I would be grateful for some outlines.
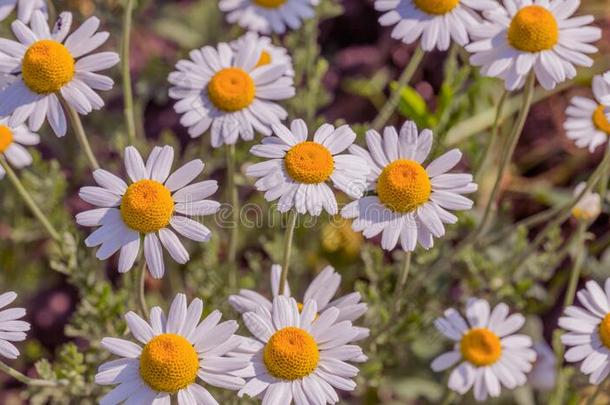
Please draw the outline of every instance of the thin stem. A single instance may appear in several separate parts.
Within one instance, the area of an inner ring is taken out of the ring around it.
[[[452,390],[448,388],[447,387],[446,393],[441,403],[441,405],[448,405],[452,404],[455,400],[457,396],[457,394]]]
[[[285,287],[287,280],[288,273],[293,239],[298,215],[296,210],[291,210],[288,225],[287,231],[285,239],[283,260],[282,265],[282,270],[280,278],[279,291],[279,296],[284,294]]]
[[[61,238],[59,232],[54,227],[35,201],[6,160],[4,156],[0,156],[0,164],[6,173],[9,180],[15,188],[20,196],[37,219],[43,226],[52,238],[57,242],[61,242]]]
[[[597,385],[595,390],[593,394],[588,399],[586,404],[589,405],[594,405],[598,396],[601,392],[602,390],[602,386],[605,385],[605,381],[602,381]]]
[[[134,105],[132,84],[130,68],[130,53],[131,33],[132,17],[135,0],[127,0],[124,10],[123,21],[122,52],[121,58],[122,62],[122,75],[123,83],[124,105],[124,116],[127,129],[127,137],[129,144],[134,144],[136,137],[136,128],[134,112]]]
[[[490,153],[493,149],[499,134],[500,125],[500,118],[502,115],[509,93],[506,89],[502,95],[498,103],[496,113],[490,136],[484,151],[481,157],[474,175],[475,179],[479,180],[482,172],[486,166],[487,161]]]
[[[378,131],[382,129],[388,121],[398,106],[400,100],[403,87],[408,84],[417,70],[423,58],[425,53],[422,48],[418,46],[408,64],[399,78],[396,88],[384,106],[373,121],[372,128]]]
[[[37,379],[31,378],[16,370],[11,367],[0,361],[0,370],[13,378],[18,381],[29,386],[44,387],[56,387],[60,385],[66,385],[60,382],[41,379]]]
[[[135,285],[137,304],[139,307],[142,316],[147,316],[149,312],[148,307],[146,302],[145,287],[147,267],[146,261],[142,256],[141,263],[136,274],[134,286]]]
[[[564,308],[565,308],[573,304],[576,290],[586,254],[585,243],[585,235],[587,224],[585,221],[581,221],[577,229],[576,254],[570,274],[568,285],[564,299]]]
[[[235,145],[227,145],[226,150],[227,182],[227,192],[229,193],[228,200],[230,201],[231,217],[231,224],[229,245],[228,252],[228,262],[230,266],[229,279],[229,284],[232,288],[236,287],[237,281],[237,254],[239,231],[239,200],[238,191],[235,180],[236,172],[236,154]]]
[[[475,239],[484,232],[493,219],[493,213],[495,212],[497,204],[497,199],[501,186],[502,180],[508,168],[519,140],[531,107],[533,92],[535,85],[535,76],[532,72],[528,77],[523,94],[523,105],[512,132],[507,141],[508,149],[502,158],[492,191],[488,200],[483,218],[473,237]]]
[[[49,20],[49,21],[53,22],[56,20],[57,16],[56,8],[55,7],[52,0],[46,0],[47,9]]]
[[[93,152],[89,142],[81,120],[79,115],[77,111],[62,98],[60,98],[64,107],[68,113],[72,127],[79,143],[85,154],[88,160],[90,168],[94,170],[101,168]]]
[[[402,301],[402,294],[407,281],[411,266],[412,252],[408,251],[405,254],[403,265],[401,271],[398,282],[395,287],[394,296],[393,315],[399,312]]]

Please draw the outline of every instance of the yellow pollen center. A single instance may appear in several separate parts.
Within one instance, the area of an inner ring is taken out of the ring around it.
[[[6,151],[9,146],[13,143],[13,135],[11,130],[7,126],[1,125],[0,126],[0,153],[2,153]]]
[[[298,144],[292,147],[286,154],[284,158],[285,168],[292,179],[300,183],[313,184],[321,183],[327,180],[332,174],[334,170],[334,160],[332,155],[328,149],[319,143],[309,141]]]
[[[122,199],[120,210],[123,221],[128,227],[141,233],[148,233],[155,232],[168,225],[174,210],[174,202],[170,192],[165,186],[158,182],[153,180],[141,180],[130,185],[127,189]]]
[[[284,4],[287,0],[254,0],[254,4],[255,4],[261,7],[268,8],[278,8]]]
[[[299,313],[301,313],[303,312],[304,304],[299,302],[298,301],[297,306]],[[317,320],[319,317],[319,313],[316,313],[314,320]]]
[[[22,73],[24,82],[30,90],[38,94],[44,94],[55,93],[71,81],[75,73],[75,60],[66,47],[62,44],[53,40],[41,40],[31,45],[26,52],[23,58],[22,65]]]
[[[258,67],[268,65],[272,62],[272,59],[270,53],[267,51],[263,50],[256,65],[256,67]]]
[[[459,5],[460,0],[413,0],[416,7],[422,11],[428,14],[435,15],[442,15],[447,13],[451,11]]]
[[[460,345],[460,348],[463,358],[478,367],[487,366],[493,364],[500,358],[502,351],[501,342],[499,337],[488,329],[486,328],[473,328],[466,333],[462,338]]]
[[[410,160],[399,159],[387,165],[379,176],[377,183],[377,193],[380,200],[386,207],[396,212],[406,213],[413,211],[428,200],[432,190],[431,183],[428,175],[424,168],[417,162]]]
[[[208,84],[208,97],[217,108],[223,111],[229,112],[233,112],[241,110],[249,106],[255,98],[255,83],[249,74],[242,69],[233,67],[223,69],[216,73],[212,78]]]
[[[610,349],[610,313],[608,313],[604,318],[599,325],[599,330],[598,328],[600,338],[605,347]]]
[[[303,378],[312,373],[316,368],[318,364],[320,356],[318,347],[313,337],[306,331],[302,329],[294,327],[287,327],[276,332],[268,341],[264,349],[263,356],[263,360],[267,369],[271,375],[279,379],[286,380],[295,380]]]
[[[142,378],[149,387],[156,391],[174,393],[186,387],[195,382],[199,365],[199,358],[197,352],[189,341],[183,337],[175,334],[163,334],[155,337],[146,344],[143,349],[141,354],[139,371]]]
[[[607,118],[605,112],[607,108],[603,105],[599,105],[593,114],[592,120],[597,129],[598,129],[610,136],[610,123]]]
[[[526,52],[538,52],[551,49],[558,43],[559,35],[559,29],[557,21],[553,14],[544,7],[535,5],[523,7],[513,18],[508,29],[508,41],[513,48]]]

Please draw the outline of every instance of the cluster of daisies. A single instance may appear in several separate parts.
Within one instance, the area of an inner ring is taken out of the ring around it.
[[[192,50],[188,59],[179,61],[168,79],[176,113],[193,138],[209,132],[213,148],[253,140],[258,132],[264,138],[249,151],[262,160],[247,167],[246,172],[267,201],[276,203],[278,211],[314,216],[339,214],[353,223],[353,229],[368,238],[379,238],[382,249],[414,251],[418,245],[427,250],[445,233],[445,226],[459,221],[454,212],[472,209],[473,201],[464,196],[478,190],[471,174],[454,172],[463,156],[456,148],[429,160],[434,138],[431,130],[419,130],[413,122],[366,133],[366,148],[356,144],[356,133],[347,125],[336,127],[328,123],[312,129],[300,118],[284,124],[289,114],[279,103],[295,95],[293,63],[287,51],[262,34],[280,34],[313,17],[318,0],[220,0],[219,5],[229,21],[250,31],[236,41]],[[170,404],[174,395],[180,404],[218,404],[207,388],[215,387],[262,399],[262,404],[338,404],[339,391],[355,390],[356,364],[368,360],[358,343],[369,336],[369,329],[354,324],[368,309],[356,291],[335,299],[342,277],[328,266],[311,283],[300,301],[292,297],[288,284],[282,286],[281,266],[271,267],[271,298],[246,289],[228,298],[251,336],[239,336],[236,320],[221,321],[222,315],[217,309],[202,319],[203,302],[197,298],[188,303],[185,294],[176,295],[166,316],[160,307],[152,308],[147,320],[132,311],[124,316],[133,340],[106,337],[100,344],[117,358],[100,365],[95,383],[115,387],[101,400],[101,404],[134,403]],[[471,53],[471,61],[484,75],[502,78],[508,90],[520,89],[530,74],[547,90],[576,75],[576,66],[591,66],[600,30],[590,26],[592,17],[572,17],[580,5],[580,0],[447,0],[375,0],[382,26],[394,26],[392,36],[409,44],[419,40],[423,51],[446,50],[453,41]],[[98,72],[115,66],[120,60],[115,52],[93,52],[108,40],[107,32],[98,32],[100,21],[93,16],[71,33],[72,14],[64,13],[49,27],[45,0],[12,0],[0,4],[0,20],[17,8],[18,19],[11,24],[16,40],[0,39],[0,154],[18,169],[32,163],[25,146],[38,144],[38,132],[46,120],[59,137],[67,133],[66,112],[85,115],[105,105],[96,91],[110,91],[114,81]],[[165,251],[176,263],[187,263],[190,255],[179,236],[197,242],[208,242],[213,232],[196,219],[216,214],[221,204],[211,198],[219,188],[215,180],[196,181],[206,166],[198,158],[172,170],[176,154],[171,146],[154,147],[145,160],[134,146],[124,149],[125,179],[101,168],[92,172],[96,185],[80,188],[79,197],[95,208],[77,214],[78,225],[96,228],[84,241],[102,261],[118,253],[118,271],[125,274],[140,260],[156,280],[165,276]],[[466,304],[465,317],[452,308],[434,322],[440,332],[455,343],[452,350],[435,358],[431,366],[435,372],[453,368],[448,380],[449,388],[463,395],[472,390],[477,401],[500,395],[502,385],[509,390],[525,384],[537,356],[530,338],[518,333],[526,319],[501,302],[492,309],[486,300],[472,298]],[[610,374],[610,284],[607,280],[604,291],[592,281],[577,296],[584,308],[569,306],[559,325],[568,332],[561,339],[569,347],[565,360],[582,363],[581,369],[596,385]],[[610,74],[593,79],[595,101],[575,96],[567,112],[566,131],[578,146],[593,150],[609,136]],[[11,342],[24,340],[30,325],[20,319],[26,310],[15,308],[0,311],[0,355],[13,360],[20,353]],[[588,192],[572,212],[576,218],[592,221],[601,211],[600,196]],[[0,295],[0,310],[17,298],[13,292]],[[340,210],[336,190],[354,200]]]

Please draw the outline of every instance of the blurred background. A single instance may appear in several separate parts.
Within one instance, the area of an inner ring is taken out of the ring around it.
[[[428,252],[418,252],[403,314],[391,335],[384,332],[400,254],[382,253],[375,241],[364,242],[347,221],[324,217],[298,228],[291,285],[300,292],[324,265],[333,264],[343,276],[342,292],[358,290],[371,307],[363,324],[373,329],[373,337],[364,343],[371,360],[363,365],[357,392],[344,397],[347,404],[439,403],[444,394],[443,375],[432,374],[428,362],[448,344],[434,331],[431,322],[447,306],[457,304],[470,294],[508,302],[513,308],[529,313],[527,329],[540,342],[550,342],[559,312],[571,254],[560,238],[571,233],[576,225],[568,222],[533,260],[526,273],[517,280],[502,267],[507,254],[527,246],[527,233],[515,233],[483,252],[466,252],[454,269],[427,277],[427,269],[471,228],[479,212],[462,214],[459,226],[452,227],[446,243]],[[89,231],[76,227],[73,215],[89,207],[76,196],[79,188],[93,181],[73,135],[58,139],[44,126],[34,165],[19,174],[52,221],[65,232],[66,246],[62,252],[54,247],[6,181],[0,181],[0,291],[16,290],[33,326],[28,341],[20,345],[23,355],[12,366],[28,374],[70,379],[69,393],[50,389],[27,391],[18,383],[0,373],[0,404],[44,403],[91,404],[102,391],[91,383],[97,365],[108,357],[98,347],[100,337],[120,334],[126,329],[120,316],[132,307],[131,276],[118,277],[115,258],[102,263],[81,243]],[[312,125],[323,122],[348,122],[361,136],[382,105],[415,48],[390,39],[390,30],[379,26],[372,0],[322,0],[318,15],[299,32],[277,38],[293,55],[296,67],[297,96],[287,103],[291,118],[303,117]],[[219,180],[221,187],[215,198],[227,202],[224,192],[224,152],[211,149],[208,135],[191,140],[173,110],[166,79],[176,62],[195,48],[237,38],[244,32],[226,24],[215,0],[140,0],[134,15],[130,66],[134,83],[140,150],[145,154],[156,144],[173,144],[183,160],[202,158],[207,164],[203,175]],[[585,0],[579,14],[594,14],[604,34],[593,70],[581,70],[577,79],[550,93],[540,91],[515,156],[514,164],[502,185],[501,219],[507,225],[567,200],[576,184],[586,178],[600,160],[603,147],[594,155],[576,148],[563,132],[564,111],[572,95],[591,96],[590,77],[610,69],[610,0]],[[468,55],[456,46],[448,52],[429,52],[410,86],[403,89],[399,110],[391,123],[398,124],[408,118],[435,131],[435,154],[457,144],[466,153],[462,168],[470,170],[481,156],[503,87],[499,81],[482,78],[466,63]],[[238,317],[225,302],[231,292],[226,279],[227,230],[209,223],[216,231],[210,244],[188,246],[192,260],[182,267],[172,262],[163,281],[146,280],[150,303],[165,306],[178,290],[203,298],[208,312],[219,307],[228,318]],[[269,293],[269,265],[281,261],[284,219],[270,209],[243,174],[243,167],[254,160],[248,153],[251,143],[238,146],[240,200],[258,208],[243,214],[246,220],[263,224],[241,229],[239,249],[239,286]],[[126,146],[120,71],[117,67],[112,73],[118,85],[104,96],[108,108],[85,117],[84,124],[99,161],[105,169],[122,174],[121,150]],[[112,35],[106,46],[111,50],[120,48],[122,0],[55,0],[56,9],[74,11],[78,23],[95,14]],[[610,231],[608,214],[602,214],[592,228],[591,255],[584,267],[585,276],[607,276],[610,263]],[[499,400],[504,403],[544,403],[545,391],[531,385]],[[587,395],[586,379],[578,380],[571,394],[576,403]],[[484,201],[496,171],[490,168],[477,197]],[[8,20],[1,23],[0,36],[11,37]],[[508,112],[518,111],[519,95],[507,104]],[[512,126],[510,117],[503,122],[503,130]],[[225,403],[239,403],[227,396]]]

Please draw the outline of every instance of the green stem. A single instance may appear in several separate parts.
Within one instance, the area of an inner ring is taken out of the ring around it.
[[[483,218],[472,239],[476,240],[478,236],[485,232],[487,227],[491,223],[497,204],[497,199],[501,186],[502,181],[512,159],[515,150],[519,140],[531,107],[533,92],[535,85],[535,76],[532,72],[528,77],[523,94],[523,105],[512,132],[507,141],[508,149],[502,158],[495,182],[491,193],[488,200]]]
[[[77,139],[87,158],[91,169],[96,170],[100,168],[100,166],[93,152],[89,142],[81,120],[79,115],[77,111],[71,106],[63,98],[59,97],[64,107],[68,113],[72,127]]]
[[[287,279],[288,273],[293,239],[298,215],[296,210],[292,209],[290,213],[287,231],[285,239],[283,260],[282,265],[282,270],[280,278],[279,290],[278,294],[283,296]]]
[[[136,273],[135,282],[135,288],[137,304],[139,307],[141,315],[145,317],[149,315],[148,307],[146,302],[145,287],[147,266],[146,261],[142,256],[141,263]]]
[[[375,119],[372,124],[372,128],[378,131],[382,129],[388,121],[398,106],[400,101],[403,87],[409,83],[422,61],[425,53],[422,48],[418,46],[415,51],[410,61],[399,78],[396,88]]]
[[[236,152],[235,145],[226,145],[226,152],[227,180],[227,192],[229,193],[228,200],[230,201],[231,217],[231,225],[228,252],[228,262],[230,266],[229,279],[229,284],[231,288],[235,288],[237,284],[237,254],[239,231],[239,200],[238,191],[235,180],[236,172]]]
[[[13,378],[18,381],[29,386],[44,387],[56,387],[60,385],[66,385],[62,382],[52,381],[48,380],[31,378],[16,370],[11,367],[0,361],[0,370]]]
[[[134,144],[136,137],[136,128],[134,112],[134,105],[132,84],[130,68],[130,53],[131,33],[132,17],[135,1],[136,0],[127,0],[124,10],[123,21],[122,52],[121,58],[122,62],[122,75],[123,83],[124,105],[124,114],[127,130],[127,138],[129,144]]]
[[[442,400],[441,405],[448,405],[452,404],[455,400],[457,396],[457,394],[452,390],[448,388],[447,387],[446,393],[443,399]]]
[[[394,296],[393,315],[399,312],[402,302],[402,295],[400,295],[404,293],[404,288],[406,284],[410,270],[411,266],[412,252],[408,251],[405,254],[403,265],[401,271],[398,282],[395,287]]]
[[[577,231],[576,250],[576,254],[570,274],[568,285],[564,299],[564,309],[573,304],[577,286],[586,254],[585,243],[585,233],[588,224],[584,221],[580,221]]]
[[[484,151],[481,157],[474,175],[475,180],[479,180],[482,173],[486,166],[487,160],[491,151],[492,151],[497,139],[499,134],[500,122],[500,117],[502,116],[504,107],[509,94],[509,92],[505,90],[502,95],[497,106],[496,114],[492,128],[490,137],[487,143]]]
[[[52,238],[57,242],[61,242],[61,238],[59,232],[54,227],[27,190],[16,174],[12,169],[6,160],[5,157],[0,155],[0,164],[6,173],[9,180],[15,188],[32,213],[43,226]]]
[[[52,1],[53,0],[46,0],[47,9],[49,20],[52,24],[54,23],[57,17],[57,14],[56,9]]]

